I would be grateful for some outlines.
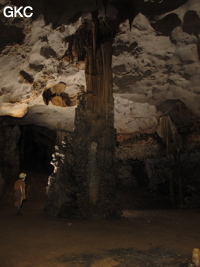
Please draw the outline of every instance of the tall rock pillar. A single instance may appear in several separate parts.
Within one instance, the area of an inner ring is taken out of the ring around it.
[[[53,183],[50,182],[48,200],[52,199],[56,200],[55,193],[62,195],[62,201],[59,196],[60,205],[59,215],[69,217],[67,213],[71,214],[73,205],[76,217],[86,218],[93,217],[116,217],[120,216],[119,204],[117,200],[116,187],[115,156],[115,140],[114,117],[114,103],[113,94],[112,71],[111,65],[112,61],[112,45],[113,31],[105,25],[113,26],[110,24],[103,24],[96,20],[86,26],[85,29],[85,59],[86,65],[85,72],[87,89],[79,97],[79,104],[76,110],[75,123],[75,129],[71,136],[70,148],[64,148],[62,161],[59,165],[60,174],[53,178]],[[52,210],[52,206],[58,205],[52,202],[47,204],[47,210]],[[70,193],[69,186],[73,188]],[[58,183],[62,180],[62,186]],[[63,175],[61,180],[60,175]]]

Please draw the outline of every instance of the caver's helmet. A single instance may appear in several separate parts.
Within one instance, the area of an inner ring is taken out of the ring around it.
[[[24,173],[20,173],[19,178],[26,178],[26,174]]]

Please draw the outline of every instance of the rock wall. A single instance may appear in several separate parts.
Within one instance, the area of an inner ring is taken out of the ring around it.
[[[182,134],[183,145],[186,149],[180,151],[180,156],[178,159],[172,150],[167,152],[167,144],[157,134],[151,135],[153,134],[118,134],[117,139],[116,158],[118,162],[118,192],[125,192],[128,190],[134,192],[140,192],[141,188],[145,189],[145,195],[150,197],[154,202],[152,207],[155,208],[177,207],[186,208],[200,208],[200,169],[199,165],[200,149],[200,136],[198,131],[193,131],[186,134],[186,129],[189,129],[188,125],[183,126],[184,124],[184,120],[182,120],[181,127],[177,125],[178,132],[184,133],[185,137],[184,139]],[[144,202],[141,198],[141,203],[143,203],[143,208],[148,208],[148,203],[144,204]],[[129,201],[135,198],[129,194]],[[138,164],[143,167],[138,171]],[[134,207],[138,207],[140,203],[136,203]]]
[[[0,134],[0,148],[1,152],[0,157],[0,161],[1,171],[2,175],[13,175],[18,173],[19,172],[20,164],[20,155],[19,150],[17,145],[20,137],[21,132],[19,126],[14,124],[15,125],[8,125],[5,121],[1,121]]]
[[[2,197],[9,178],[10,179],[15,175],[17,175],[19,171],[20,167],[20,152],[17,144],[18,144],[19,139],[21,134],[20,129],[18,125],[11,125],[7,124],[5,120],[1,119],[0,122],[0,152],[1,150],[0,157],[0,198]]]

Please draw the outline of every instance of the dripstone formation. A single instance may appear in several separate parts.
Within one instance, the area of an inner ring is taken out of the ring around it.
[[[55,154],[54,163],[54,172],[49,179],[48,194],[47,204],[45,209],[48,214],[55,216],[60,216],[70,218],[107,217],[116,217],[120,216],[119,204],[116,195],[115,149],[115,135],[113,110],[114,104],[112,90],[112,70],[111,66],[112,52],[112,42],[116,28],[115,21],[106,18],[99,20],[93,13],[93,21],[87,21],[80,27],[75,35],[70,40],[70,46],[79,58],[85,56],[86,66],[85,70],[87,91],[79,95],[79,104],[76,111],[74,132],[68,135]]]

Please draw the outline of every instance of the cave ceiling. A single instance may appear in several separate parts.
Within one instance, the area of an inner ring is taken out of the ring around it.
[[[171,105],[170,100],[182,101],[195,116],[199,118],[200,89],[199,85],[200,79],[200,43],[199,39],[200,29],[200,9],[198,0],[116,0],[88,0],[84,1],[76,0],[72,1],[66,0],[55,1],[51,0],[38,1],[34,0],[2,0],[0,6],[1,11],[8,4],[19,6],[31,5],[34,11],[32,19],[16,18],[7,19],[0,13],[0,66],[1,70],[0,77],[0,115],[21,118],[21,123],[33,123],[53,129],[73,130],[75,109],[77,104],[75,100],[77,93],[85,87],[84,62],[71,63],[67,57],[67,45],[63,40],[75,33],[79,26],[87,19],[91,19],[91,12],[98,10],[99,16],[106,16],[115,18],[119,25],[119,29],[113,43],[113,88],[115,103],[115,126],[118,132],[155,132],[159,117],[169,111]],[[72,105],[60,104],[58,96],[46,106],[42,97],[43,90],[60,82],[66,82],[65,99],[70,97]],[[165,109],[160,108],[164,102]]]
[[[62,22],[68,23],[72,22],[78,18],[82,13],[87,12],[91,12],[95,10],[104,10],[105,14],[109,16],[114,16],[118,17],[120,21],[128,19],[132,22],[133,18],[140,12],[149,18],[154,18],[154,17],[171,11],[186,3],[188,0],[129,0],[84,0],[86,1],[76,0],[72,1],[68,0],[59,0],[61,1],[47,0],[38,1],[32,0],[11,0],[10,2],[15,5],[20,6],[24,6],[29,5],[34,8],[34,14],[33,18],[37,18],[40,14],[44,14],[47,22],[52,23],[56,26],[59,26]]]

